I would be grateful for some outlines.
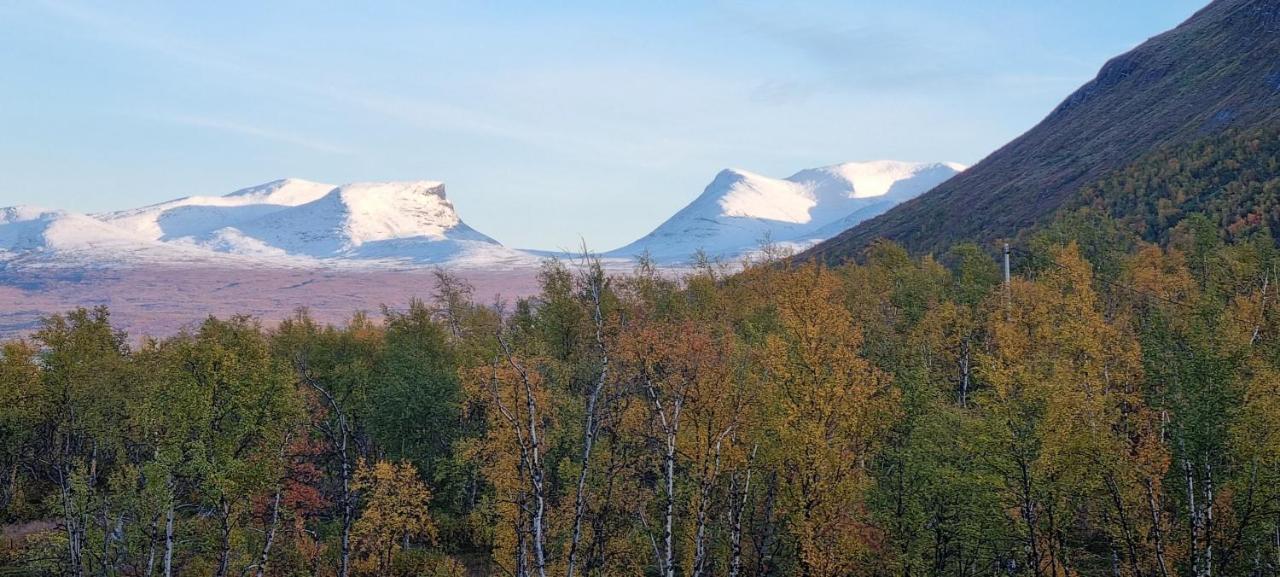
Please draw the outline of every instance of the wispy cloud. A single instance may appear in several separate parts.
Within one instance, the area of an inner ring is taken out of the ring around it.
[[[670,109],[687,109],[696,98],[688,90],[697,90],[704,96],[716,90],[751,91],[750,84],[725,86],[721,79],[708,79],[705,73],[680,72],[675,65],[646,69],[637,74],[634,61],[627,67],[548,66],[503,71],[502,82],[469,86],[486,98],[460,98],[456,84],[448,90],[425,88],[412,81],[389,84],[349,74],[309,75],[234,51],[234,47],[203,44],[198,37],[181,34],[144,13],[102,9],[78,0],[40,0],[48,13],[71,24],[75,33],[158,57],[200,72],[201,82],[226,85],[238,93],[253,91],[265,93],[264,103],[291,102],[305,108],[323,108],[345,120],[382,127],[388,132],[409,133],[442,141],[453,139],[510,145],[515,148],[631,168],[665,169],[706,149],[721,151],[737,146],[748,152],[759,146],[726,139],[707,140],[693,131],[682,131],[681,122],[662,126],[634,111],[665,116]],[[224,109],[177,108],[189,125],[265,138],[322,151],[340,151],[342,147],[291,132],[321,131],[323,126],[292,124],[284,117],[270,130]],[[751,102],[779,105],[807,100],[814,86],[803,82],[759,86]],[[670,99],[659,104],[650,99],[635,103],[635,91],[652,91],[679,85],[658,96]],[[365,142],[362,134],[354,134],[348,146],[360,148]],[[613,110],[599,103],[617,102]]]
[[[160,28],[121,18],[115,14],[97,11],[85,6],[63,0],[40,0],[41,4],[52,14],[75,23],[88,32],[113,43],[152,53],[174,61],[243,80],[284,84],[296,89],[299,85],[241,64],[221,54],[167,33]],[[194,114],[147,114],[142,116],[162,122],[212,130],[281,143],[329,154],[353,154],[350,149],[315,138],[241,121]]]
[[[544,123],[491,112],[479,107],[411,94],[376,89],[367,85],[344,85],[339,78],[328,78],[323,81],[291,74],[286,70],[271,70],[219,50],[212,49],[190,39],[172,34],[164,28],[142,20],[104,11],[70,0],[39,0],[49,13],[75,24],[81,30],[105,41],[145,52],[211,73],[211,77],[224,79],[240,86],[249,85],[298,99],[322,100],[358,113],[369,113],[398,124],[433,133],[451,133],[492,138],[541,148],[560,147],[570,153],[619,147],[625,144],[571,131],[559,130]],[[313,139],[233,120],[218,119],[200,115],[157,117],[172,122],[259,137],[327,152],[346,153],[345,149]]]
[[[971,75],[972,69],[966,58],[974,45],[984,41],[969,31],[952,27],[942,29],[923,19],[912,20],[909,24],[886,20],[882,15],[866,14],[857,19],[833,19],[826,13],[811,14],[802,9],[763,13],[738,5],[721,3],[720,8],[726,19],[754,37],[769,41],[795,53],[825,72],[819,81],[880,90],[900,88],[911,89],[933,81]]]
[[[752,91],[750,97],[753,102],[774,105],[783,105],[800,103],[805,101],[819,91],[819,87],[815,83],[793,80],[767,80],[757,85]]]
[[[312,138],[260,126],[214,118],[184,115],[151,115],[153,119],[169,123],[230,133],[287,144],[329,154],[347,155],[354,153],[350,149]]]
[[[39,4],[43,6],[52,14],[65,20],[75,23],[88,32],[110,42],[158,54],[173,60],[207,69],[240,75],[255,75],[254,71],[203,47],[171,34],[161,28],[120,17],[116,14],[95,10],[89,7],[64,0],[39,0]]]
[[[986,55],[999,52],[1005,41],[995,35],[987,24],[980,25],[907,8],[885,12],[865,11],[836,18],[825,12],[803,9],[803,5],[790,5],[783,11],[752,9],[752,5],[722,3],[718,5],[727,22],[733,23],[742,31],[795,54],[812,66],[812,73],[780,78],[765,78],[750,94],[751,101],[769,104],[793,104],[831,91],[885,94],[924,95],[996,87],[1020,91],[1064,91],[1088,79],[1084,76],[1042,71],[1042,54],[1031,60],[1015,58],[994,62]],[[1029,51],[1041,50],[1031,45]]]

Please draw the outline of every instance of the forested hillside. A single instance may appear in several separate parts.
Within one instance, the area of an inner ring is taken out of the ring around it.
[[[1085,188],[1068,203],[1063,213],[1085,208],[1115,219],[1136,234],[1149,241],[1167,243],[1185,218],[1194,214],[1206,215],[1232,239],[1242,239],[1258,233],[1280,230],[1280,127],[1270,126],[1245,130],[1234,130],[1181,147],[1159,150],[1094,185]]]
[[[1177,149],[1229,130],[1274,129],[1280,125],[1280,0],[1215,0],[1182,24],[1107,62],[1094,78],[1065,99],[1038,124],[964,172],[927,193],[812,248],[808,255],[832,264],[859,257],[863,249],[881,238],[893,239],[915,253],[941,253],[957,242],[988,242],[1013,238],[1023,231],[1045,225],[1077,192],[1158,151]]]
[[[875,244],[862,265],[756,265],[730,277],[709,266],[678,280],[643,266],[630,276],[609,277],[591,262],[546,265],[541,295],[501,308],[473,301],[465,284],[441,274],[436,296],[375,322],[359,314],[343,326],[320,326],[303,313],[277,327],[263,328],[249,318],[209,319],[187,335],[139,341],[114,331],[106,309],[53,316],[30,340],[7,342],[0,357],[0,563],[21,574],[90,576],[481,575],[842,576],[846,575],[1185,576],[1280,574],[1280,346],[1276,246],[1264,235],[1224,242],[1210,219],[1194,216],[1164,248],[1141,243],[1119,223],[1061,224],[1029,241],[1007,286],[995,262],[972,244],[953,248],[942,261],[914,258],[895,244]]]

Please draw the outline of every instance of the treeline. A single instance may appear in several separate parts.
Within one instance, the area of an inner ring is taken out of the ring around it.
[[[800,263],[751,266],[730,276],[709,264],[677,279],[642,264],[632,275],[608,276],[594,262],[546,264],[540,295],[503,307],[475,301],[465,283],[442,274],[431,304],[416,302],[376,323],[359,314],[343,327],[320,326],[302,313],[276,327],[262,328],[250,318],[210,319],[188,334],[131,345],[101,309],[52,317],[30,339],[5,343],[0,363],[0,506],[7,535],[3,562],[36,573],[86,576],[254,575],[769,576],[1272,576],[1280,574],[1280,316],[1275,243],[1267,237],[1228,245],[1203,221],[1166,249],[1142,244],[1122,253],[1092,228],[1049,232],[1014,255],[1018,274],[1005,286],[997,262],[976,246],[959,246],[939,260],[913,258],[894,244],[876,244],[861,263],[832,268]]]

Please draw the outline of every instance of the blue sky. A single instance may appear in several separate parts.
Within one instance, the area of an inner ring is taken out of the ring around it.
[[[193,194],[218,194],[287,176],[327,182],[415,179],[443,180],[465,221],[511,247],[573,248],[581,237],[601,251],[635,240],[695,197],[721,168],[733,166],[775,176],[842,161],[881,159],[959,161],[970,165],[1034,124],[1075,87],[1091,78],[1105,60],[1182,21],[1202,5],[1204,0],[918,0],[775,3],[579,2],[535,3],[318,2],[106,2],[0,0],[0,205],[35,204],[88,212],[130,207]]]

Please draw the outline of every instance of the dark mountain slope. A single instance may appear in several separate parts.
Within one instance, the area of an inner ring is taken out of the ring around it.
[[[1072,94],[1037,126],[987,157],[983,161],[930,192],[824,242],[804,254],[834,263],[855,256],[869,243],[881,237],[895,240],[914,252],[934,252],[962,240],[988,241],[1015,236],[1017,232],[1044,223],[1075,193],[1156,150],[1196,142],[1233,127],[1255,128],[1280,123],[1280,0],[1217,0],[1176,28],[1151,39],[1135,49],[1106,63],[1096,78]]]

